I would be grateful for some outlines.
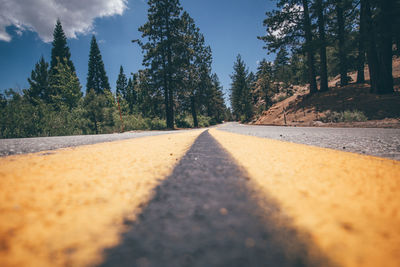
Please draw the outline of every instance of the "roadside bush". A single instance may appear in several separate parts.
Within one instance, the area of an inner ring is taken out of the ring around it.
[[[216,121],[211,118],[207,116],[199,115],[198,118],[199,127],[207,127],[211,125],[215,125],[216,123]]]
[[[347,110],[343,112],[343,121],[345,122],[362,121],[366,121],[368,119],[362,111],[356,111],[358,110],[352,111]]]
[[[349,111],[351,110],[347,110],[343,112],[341,112],[329,111],[324,114],[326,115],[320,118],[321,121],[326,123],[333,122],[333,123],[338,122],[356,122],[365,121],[368,119],[363,112],[357,110]]]
[[[146,121],[147,129],[156,130],[162,130],[167,128],[166,121],[162,119],[158,118],[154,118],[152,119],[150,118],[146,118]]]
[[[184,115],[177,115],[175,119],[175,124],[177,128],[189,128],[193,127],[194,123],[193,122],[192,116],[191,116],[187,114],[182,114]]]
[[[128,115],[123,115],[122,117],[124,124],[124,131],[143,130],[161,130],[166,129],[166,121],[159,118],[143,118],[141,115],[137,114],[130,114]],[[121,122],[119,114],[119,112],[115,111],[114,114],[114,119],[115,123],[114,132],[120,132],[121,128]]]
[[[84,111],[81,105],[75,108],[71,109],[65,106],[60,106],[56,108],[50,104],[46,104],[41,101],[37,101],[34,105],[30,101],[14,91],[11,90],[6,93],[8,98],[3,98],[5,101],[1,107],[0,114],[0,138],[13,138],[32,137],[55,136],[67,135],[86,134],[91,132],[88,126],[90,122],[84,116]]]

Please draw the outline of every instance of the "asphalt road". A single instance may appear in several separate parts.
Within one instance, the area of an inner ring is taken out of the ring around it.
[[[314,127],[294,127],[272,126],[253,126],[236,123],[227,123],[217,129],[235,133],[242,134],[291,142],[334,149],[339,150],[387,158],[391,159],[400,160],[400,129],[368,128],[336,128]]]
[[[296,230],[275,225],[273,221],[267,217],[259,207],[252,191],[247,185],[249,178],[244,170],[240,169],[229,155],[207,131],[200,135],[187,153],[175,168],[173,173],[156,190],[156,194],[135,222],[125,222],[132,229],[124,234],[120,245],[105,252],[106,261],[100,266],[167,266],[228,266],[232,267],[253,266],[330,266],[327,260],[314,254],[312,259],[308,257],[307,246],[298,238]],[[280,208],[272,201],[268,201],[268,205],[272,211]]]
[[[252,126],[229,123],[216,129],[180,132],[176,131],[131,133],[100,136],[81,136],[1,140],[0,148],[8,153],[24,153],[94,143],[101,144],[51,152],[0,158],[0,222],[0,239],[0,266],[28,265],[43,266],[255,266],[336,266],[350,267],[399,266],[397,252],[400,239],[398,209],[400,184],[399,180],[400,162],[314,147],[320,146],[399,159],[399,130],[381,129],[299,128]],[[158,136],[115,142],[110,141],[150,135]],[[270,138],[312,145],[306,146],[272,140]],[[24,259],[26,264],[17,264]]]
[[[48,150],[85,145],[123,140],[128,139],[149,136],[154,136],[164,134],[168,134],[180,132],[181,131],[144,131],[142,132],[129,132],[112,134],[90,135],[63,136],[51,137],[24,138],[8,139],[0,139],[0,156],[5,156],[19,154],[31,153]]]
[[[310,145],[363,154],[387,158],[396,160],[400,160],[400,129],[368,128],[336,128],[314,127],[294,127],[272,126],[253,126],[236,123],[227,123],[218,128],[221,130],[236,133],[254,136]],[[0,156],[30,153],[61,148],[70,147],[135,138],[147,136],[176,133],[181,131],[145,131],[141,132],[128,132],[120,134],[89,135],[50,137],[29,138],[7,139],[0,139]]]

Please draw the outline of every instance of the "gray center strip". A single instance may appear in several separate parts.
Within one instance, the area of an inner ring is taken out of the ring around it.
[[[308,251],[310,245],[300,240],[298,232],[293,229],[275,225],[258,206],[248,186],[249,181],[246,175],[207,131],[200,135],[191,148],[174,170],[172,175],[158,187],[154,198],[143,211],[136,222],[126,222],[130,230],[124,234],[120,245],[105,251],[105,262],[100,266],[246,266],[332,266],[327,260],[319,256],[310,259]],[[272,213],[279,211],[279,207],[271,201],[266,202]]]

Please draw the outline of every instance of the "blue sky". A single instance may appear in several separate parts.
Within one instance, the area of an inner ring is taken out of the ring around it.
[[[88,54],[91,36],[94,32],[98,41],[109,80],[114,91],[120,65],[122,65],[126,73],[135,72],[142,68],[142,50],[130,40],[139,38],[140,34],[137,29],[147,21],[147,3],[143,0],[131,0],[126,2],[126,8],[122,9],[121,6],[108,6],[113,2],[123,3],[125,0],[91,0],[92,4],[102,2],[105,6],[103,11],[98,3],[98,10],[84,10],[92,7],[83,6],[82,0],[70,0],[68,8],[79,11],[59,15],[65,30],[69,36],[75,35],[75,38],[69,38],[68,42],[77,73],[84,91],[86,82]],[[240,53],[251,71],[255,71],[259,60],[266,58],[273,61],[274,55],[267,55],[267,51],[262,48],[264,44],[255,37],[265,34],[265,29],[262,24],[266,11],[274,8],[274,1],[267,0],[181,0],[182,7],[194,18],[197,25],[205,36],[206,42],[211,46],[213,54],[213,72],[217,73],[223,86],[227,99],[231,81],[230,76],[236,56]],[[42,54],[48,62],[50,59],[51,43],[42,41],[50,39],[52,32],[51,17],[45,26],[42,20],[33,22],[35,16],[45,16],[45,14],[35,14],[38,10],[23,10],[14,16],[8,12],[9,20],[8,25],[15,23],[13,26],[8,26],[1,33],[1,27],[8,24],[0,22],[0,87],[2,91],[7,88],[22,89],[28,87],[27,78]],[[5,0],[14,9],[11,5],[21,4],[21,9],[25,9],[24,0]],[[91,16],[85,20],[79,21],[83,13]],[[0,12],[7,13],[7,5]],[[115,8],[113,16],[110,8]]]

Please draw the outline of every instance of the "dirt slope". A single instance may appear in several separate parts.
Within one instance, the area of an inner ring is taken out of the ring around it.
[[[293,96],[275,104],[268,110],[263,112],[261,116],[255,119],[251,124],[260,125],[278,125],[301,126],[329,126],[352,127],[391,127],[400,128],[400,58],[396,58],[393,63],[393,71],[395,94],[391,95],[377,95],[368,93],[370,88],[369,83],[361,84],[352,83],[343,87],[335,86],[340,79],[339,75],[329,82],[329,92],[320,93],[310,96],[308,87],[294,86],[295,92]],[[323,123],[320,118],[330,111],[340,112],[347,110],[357,110],[363,112],[369,121],[361,122]],[[353,72],[348,74],[355,81],[357,72]],[[366,80],[369,80],[368,67],[365,71]]]

